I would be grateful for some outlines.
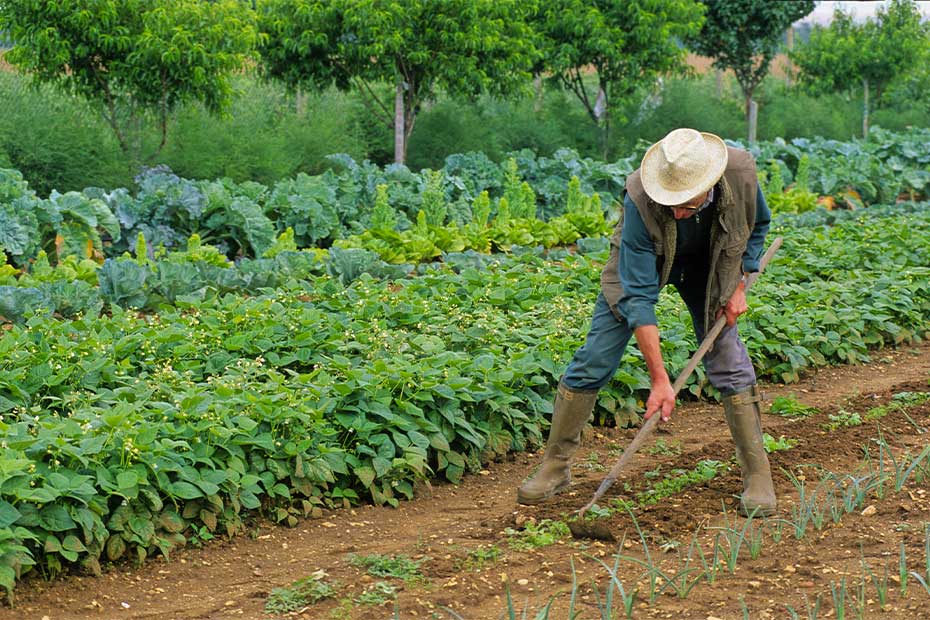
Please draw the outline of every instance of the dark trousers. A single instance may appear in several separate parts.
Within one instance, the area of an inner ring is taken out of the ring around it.
[[[633,334],[625,319],[617,316],[611,311],[603,294],[599,294],[595,306],[591,326],[583,346],[578,349],[562,377],[562,382],[570,389],[582,391],[599,390],[612,378],[620,363],[626,348]],[[745,390],[756,383],[756,376],[744,344],[739,337],[737,325],[723,329],[713,348],[705,355],[703,362],[708,378],[712,385],[726,395]],[[704,338],[704,312],[707,274],[705,265],[693,264],[687,265],[674,265],[669,280],[680,294],[690,313],[698,343]]]

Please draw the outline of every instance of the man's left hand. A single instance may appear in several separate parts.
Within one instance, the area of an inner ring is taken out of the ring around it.
[[[735,291],[725,306],[717,312],[717,319],[721,314],[725,314],[727,326],[733,326],[737,322],[737,318],[748,310],[745,293],[745,286],[743,282],[739,282]]]

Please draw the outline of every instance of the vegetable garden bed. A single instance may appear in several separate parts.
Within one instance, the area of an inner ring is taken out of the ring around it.
[[[277,287],[246,297],[203,288],[157,306],[158,313],[141,313],[110,304],[108,313],[65,320],[38,313],[7,329],[0,341],[0,406],[3,410],[5,479],[0,490],[3,578],[11,588],[16,574],[34,563],[50,575],[75,562],[97,572],[102,561],[167,553],[188,541],[242,531],[244,518],[256,510],[279,522],[294,523],[325,508],[367,501],[392,504],[412,495],[415,483],[437,475],[454,482],[492,460],[539,445],[558,373],[583,336],[597,285],[598,261],[568,254],[555,261],[528,254],[457,272],[441,265],[413,278],[379,281],[364,275],[348,286],[330,276],[290,277]],[[828,226],[781,227],[786,247],[759,288],[742,330],[760,374],[789,382],[810,366],[867,359],[870,347],[911,342],[926,336],[930,294],[927,287],[930,215],[923,205],[885,217],[864,215]],[[599,402],[598,418],[632,423],[648,382],[633,351]],[[660,301],[666,359],[672,372],[683,366],[693,345],[685,309],[669,294]],[[698,375],[689,390],[696,394],[709,390]]]

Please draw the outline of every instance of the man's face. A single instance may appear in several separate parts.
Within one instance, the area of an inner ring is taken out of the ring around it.
[[[693,216],[705,201],[709,194],[709,190],[687,202],[679,205],[670,207],[676,220],[686,219]]]

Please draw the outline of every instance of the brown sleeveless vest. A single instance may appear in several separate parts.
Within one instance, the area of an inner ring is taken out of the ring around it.
[[[758,182],[754,160],[747,151],[728,146],[728,164],[723,176],[715,187],[717,216],[711,227],[710,275],[707,282],[705,308],[705,332],[717,309],[723,307],[735,291],[742,273],[742,256],[755,223],[757,187]],[[660,288],[666,284],[674,261],[677,235],[676,221],[669,207],[657,204],[648,197],[643,188],[639,168],[627,178],[625,190],[635,205],[653,241],[660,271]],[[610,257],[601,274],[602,292],[613,312],[618,313],[616,305],[624,293],[619,278],[619,248],[623,221],[622,216],[612,236]]]

